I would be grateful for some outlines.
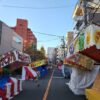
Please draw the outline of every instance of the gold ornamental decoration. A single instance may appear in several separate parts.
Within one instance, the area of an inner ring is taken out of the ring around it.
[[[100,44],[100,30],[97,30],[94,34],[94,40],[96,44]]]
[[[90,32],[87,32],[86,39],[86,44],[89,45],[90,43],[91,35],[90,37]]]

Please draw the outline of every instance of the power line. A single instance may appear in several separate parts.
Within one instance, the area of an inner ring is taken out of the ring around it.
[[[44,35],[52,36],[62,38],[64,36],[60,36],[53,34],[49,34],[41,32],[33,31],[34,33],[38,33]]]
[[[8,5],[3,5],[2,7],[15,8],[28,9],[55,9],[64,8],[73,7],[75,5],[65,5],[53,7],[34,7],[24,6],[20,6]]]
[[[36,41],[39,42],[48,42],[56,40],[58,40],[58,38],[49,40],[41,41]]]

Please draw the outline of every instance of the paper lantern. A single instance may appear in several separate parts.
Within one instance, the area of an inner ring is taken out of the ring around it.
[[[77,53],[79,50],[79,38],[76,38],[74,42],[74,53]]]
[[[84,43],[85,41],[84,46],[86,48],[88,48],[94,45],[96,45],[97,49],[100,49],[100,27],[95,25],[92,25],[88,26],[84,31],[85,35],[85,39]]]
[[[84,33],[81,33],[79,37],[79,50],[83,50],[84,48],[84,39],[85,37]]]
[[[94,33],[94,41],[96,45],[97,49],[100,49],[100,30],[96,30]]]
[[[85,34],[84,45],[84,49],[89,48],[92,44],[92,42],[90,42],[94,39],[91,37],[93,37],[91,33],[92,33],[92,29],[91,31],[92,27],[91,25],[89,26],[84,30],[83,30]]]

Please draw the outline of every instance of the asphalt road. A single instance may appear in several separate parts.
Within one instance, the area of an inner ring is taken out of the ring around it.
[[[23,83],[23,90],[19,95],[15,96],[12,100],[86,100],[85,97],[86,96],[77,96],[73,94],[65,83],[69,81],[68,79],[64,79],[62,76],[61,72],[57,69],[55,69],[53,74],[52,71],[52,70],[48,72],[48,73],[45,77],[41,79],[36,83],[36,82],[32,80],[28,80],[24,82]],[[52,79],[51,77],[52,75]],[[38,84],[39,82],[39,86]]]

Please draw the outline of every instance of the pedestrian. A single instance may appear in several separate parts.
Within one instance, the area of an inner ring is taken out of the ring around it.
[[[71,73],[71,69],[68,65],[64,65],[62,60],[60,61],[61,65],[61,70],[64,78],[70,78]]]
[[[63,69],[61,68],[63,63],[62,60],[59,60],[57,66],[59,70]]]
[[[65,70],[64,72],[65,67],[62,60],[60,60],[61,68],[62,73],[64,78],[66,78],[66,77]]]
[[[71,67],[69,65],[65,64],[64,67],[64,72],[66,76],[66,78],[70,78],[72,71]]]

